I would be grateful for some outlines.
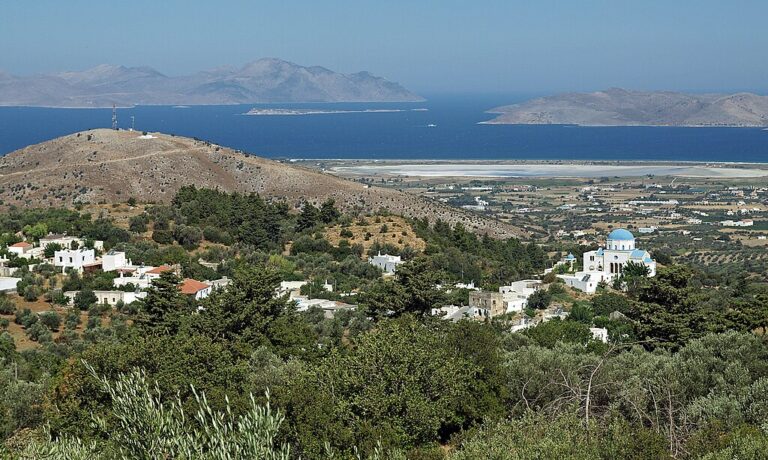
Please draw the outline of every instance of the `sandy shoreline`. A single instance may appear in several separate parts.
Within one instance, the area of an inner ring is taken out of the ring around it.
[[[635,164],[627,165],[605,164],[554,164],[526,163],[509,164],[495,163],[491,164],[470,162],[464,163],[390,163],[384,164],[341,165],[330,167],[329,171],[337,174],[366,176],[371,175],[384,175],[430,177],[510,177],[561,177],[584,178],[609,177],[637,177],[650,175],[661,176],[673,176],[697,178],[745,178],[768,177],[768,170],[757,167],[733,167],[698,164],[683,165],[679,164]]]

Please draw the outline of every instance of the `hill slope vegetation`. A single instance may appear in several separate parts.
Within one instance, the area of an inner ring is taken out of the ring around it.
[[[194,185],[200,188],[216,188],[228,192],[257,193],[266,199],[284,201],[292,208],[298,209],[305,200],[317,205],[331,198],[344,210],[376,211],[386,209],[396,214],[433,221],[439,219],[452,224],[460,222],[470,231],[502,237],[520,233],[514,227],[416,196],[395,190],[365,185],[296,166],[254,156],[203,141],[158,133],[143,135],[138,132],[97,129],[72,134],[13,152],[0,159],[0,198],[4,206],[14,205],[19,207],[72,206],[78,203],[117,203],[133,198],[141,202],[168,203],[181,186]]]

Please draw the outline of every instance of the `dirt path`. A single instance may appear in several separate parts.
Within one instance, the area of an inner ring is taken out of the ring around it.
[[[192,147],[188,148],[183,148],[160,151],[150,153],[137,156],[84,163],[70,163],[66,165],[69,167],[74,167],[85,166],[89,167],[94,166],[98,166],[102,164],[114,163],[137,160],[162,155],[169,155],[181,153],[190,153],[193,151],[198,151],[202,152],[208,149],[205,147]],[[0,174],[0,179],[8,177],[33,173],[37,172],[52,171],[59,169],[59,165],[54,167],[38,168],[26,171],[22,171],[4,174]]]

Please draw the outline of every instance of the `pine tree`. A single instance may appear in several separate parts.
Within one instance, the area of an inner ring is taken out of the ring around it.
[[[179,286],[181,279],[172,271],[168,270],[161,273],[160,277],[153,281],[153,285],[149,290],[146,297],[142,303],[141,313],[137,321],[141,325],[160,333],[174,334],[177,330],[183,314],[192,312],[187,301],[180,292]]]

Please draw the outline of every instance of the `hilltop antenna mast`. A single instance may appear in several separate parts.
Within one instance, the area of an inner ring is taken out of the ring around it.
[[[113,130],[117,130],[118,128],[117,123],[117,119],[116,106],[113,102],[112,119],[112,128]]]

